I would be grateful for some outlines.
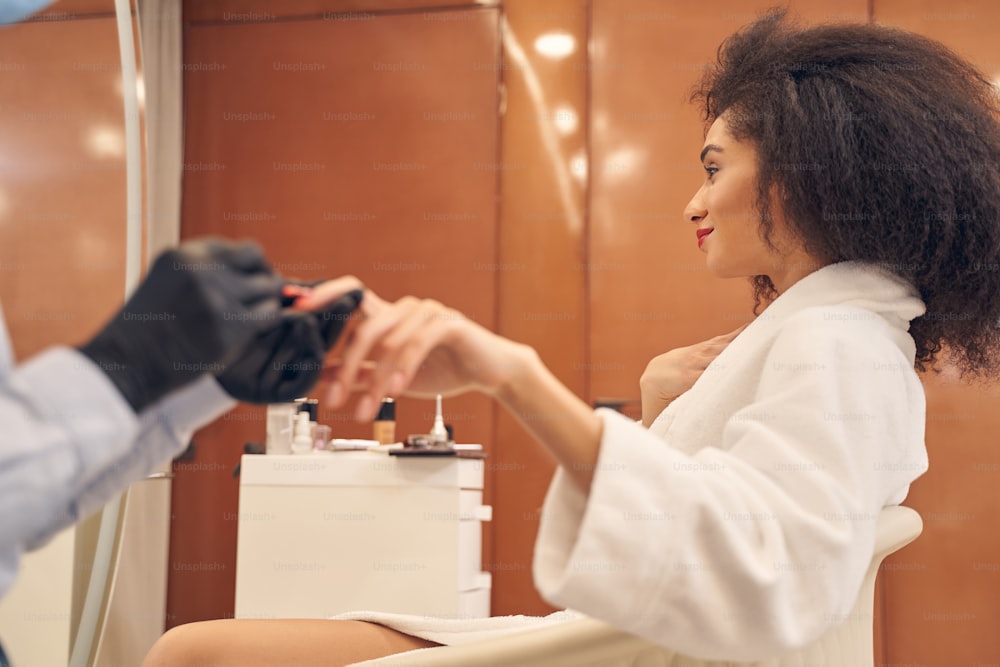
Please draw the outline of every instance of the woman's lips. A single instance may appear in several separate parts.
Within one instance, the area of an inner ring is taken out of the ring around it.
[[[715,228],[704,228],[702,229],[697,229],[696,231],[698,246],[700,249],[705,239]]]

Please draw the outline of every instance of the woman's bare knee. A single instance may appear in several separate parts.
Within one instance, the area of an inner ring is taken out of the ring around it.
[[[212,628],[221,622],[215,621],[207,621],[182,625],[172,628],[159,638],[145,658],[142,667],[213,667],[217,664],[221,667],[224,663],[218,661],[219,656],[214,654],[214,646],[218,643],[212,640],[214,635]]]
[[[301,620],[225,620],[194,623],[175,627],[160,638],[148,654],[142,667],[280,667],[295,666],[337,667],[355,662],[436,645],[432,642],[409,636],[382,626],[359,621]]]

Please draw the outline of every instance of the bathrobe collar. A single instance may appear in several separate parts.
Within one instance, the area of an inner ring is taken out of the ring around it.
[[[828,316],[831,308],[842,309],[844,314],[876,314],[900,332],[899,342],[912,365],[915,355],[915,345],[907,333],[910,321],[926,312],[916,288],[890,271],[872,264],[854,261],[848,261],[825,266],[799,280],[767,306],[708,366],[692,387],[661,412],[649,427],[650,432],[663,436],[671,429],[676,416],[689,411],[688,406],[711,402],[714,394],[730,376],[722,371],[731,364],[738,366],[740,361],[766,350],[788,319],[814,307]]]
[[[774,300],[756,319],[747,330],[761,322],[781,323],[790,315],[806,308],[820,306],[841,306],[854,307],[879,314],[895,326],[908,331],[910,321],[926,312],[917,290],[910,283],[888,270],[877,265],[856,261],[846,261],[825,266],[802,278]]]

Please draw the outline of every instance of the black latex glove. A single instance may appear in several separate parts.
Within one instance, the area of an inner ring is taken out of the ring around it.
[[[262,328],[273,324],[281,312],[280,293],[282,282],[272,271],[258,247],[250,242],[235,243],[214,238],[185,243],[160,255],[141,284],[122,309],[95,338],[79,349],[104,371],[137,413],[167,394],[209,372],[215,372],[224,367],[226,357],[243,348]]]
[[[323,311],[316,313],[286,309],[273,325],[258,334],[235,359],[231,360],[217,377],[220,384],[231,397],[244,402],[262,404],[287,402],[306,395],[320,379],[326,353],[332,348],[352,313],[360,304],[363,294],[362,290],[353,290],[336,301]]]

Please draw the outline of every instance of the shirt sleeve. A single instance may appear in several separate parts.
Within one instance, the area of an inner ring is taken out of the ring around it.
[[[137,416],[114,386],[93,362],[72,348],[55,348],[35,357],[13,370],[0,386],[0,498],[0,595],[12,584],[20,554],[44,543],[56,532],[93,512],[132,482],[138,480],[184,448],[194,431],[235,405],[210,375],[166,397]]]
[[[725,418],[722,443],[685,454],[613,411],[601,411],[605,426],[590,496],[584,494],[561,469],[557,471],[544,505],[534,561],[534,577],[542,595],[555,604],[576,609],[686,655],[702,659],[756,661],[802,648],[850,614],[873,554],[877,515],[928,467],[923,441],[924,397],[911,361],[889,337],[857,337],[811,324],[786,325],[769,351],[753,403]]]

